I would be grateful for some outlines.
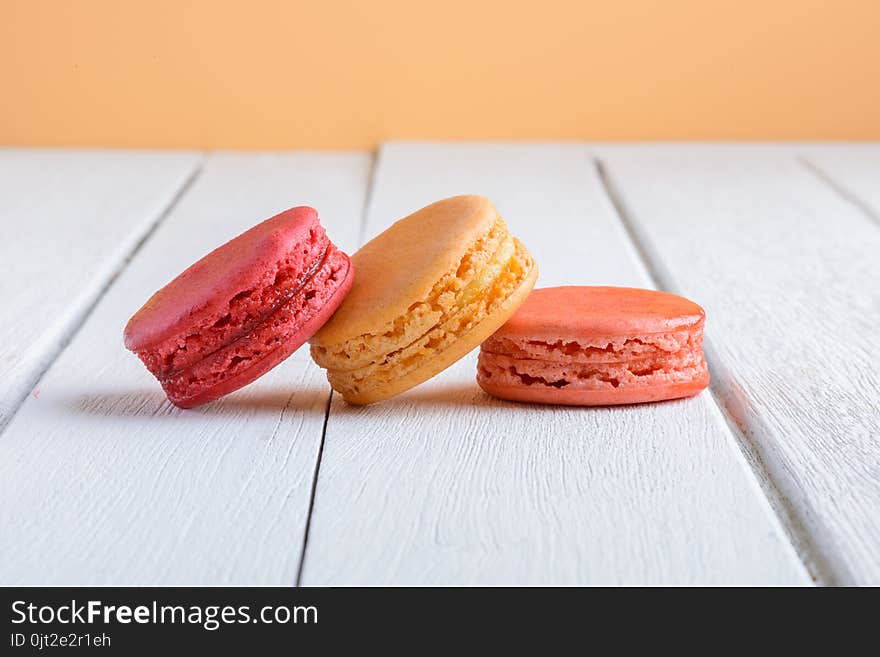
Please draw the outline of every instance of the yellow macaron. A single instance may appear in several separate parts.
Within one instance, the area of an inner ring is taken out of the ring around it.
[[[440,200],[396,222],[353,255],[354,284],[332,318],[310,339],[312,358],[327,371],[329,383],[351,404],[368,404],[394,396],[429,379],[467,354],[503,325],[527,297],[537,279],[537,266],[526,248],[514,238],[490,201],[482,196],[466,195]]]

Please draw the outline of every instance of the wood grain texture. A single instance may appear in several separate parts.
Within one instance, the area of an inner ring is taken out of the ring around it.
[[[819,175],[835,188],[843,197],[853,203],[880,225],[880,143],[867,143],[832,145],[828,144],[807,146],[800,149],[801,159]]]
[[[120,267],[162,214],[196,168],[200,156],[192,153],[168,153],[0,149],[0,223],[6,237],[0,241],[0,260],[5,274],[0,278],[0,301],[4,310],[0,326],[0,431],[8,422],[12,414]]]
[[[521,405],[490,399],[475,384],[475,353],[441,375],[394,400],[363,408],[348,406],[334,395],[327,429],[303,571],[303,584],[442,584],[809,583],[809,579],[779,527],[710,395],[704,394],[692,400],[629,407],[585,409]],[[493,200],[513,231],[530,249],[542,268],[539,284],[592,283],[650,286],[650,281],[600,185],[592,163],[581,147],[554,145],[455,145],[391,144],[381,150],[367,221],[367,238],[400,217],[438,198],[459,193],[483,193]]]
[[[347,250],[357,241],[370,164],[367,154],[295,154],[291,155],[219,155],[211,157],[196,182],[101,300],[73,341],[43,377],[34,395],[27,399],[0,441],[0,584],[293,584],[296,577],[312,482],[329,393],[325,379],[303,349],[254,385],[199,409],[184,412],[169,405],[157,385],[133,355],[123,350],[121,330],[127,319],[152,292],[205,252],[264,218],[293,205],[311,204],[318,208],[331,237]]]
[[[880,233],[872,220],[799,162],[796,148],[758,153],[740,149],[712,149],[693,147],[604,147],[599,152],[641,244],[666,286],[699,300],[708,311],[707,333],[716,394],[759,456],[761,467],[789,504],[797,522],[809,536],[805,558],[815,563],[821,581],[840,584],[880,584],[880,379],[876,366],[880,343],[880,260]],[[842,176],[839,183],[861,189],[865,169],[852,166],[853,178]]]

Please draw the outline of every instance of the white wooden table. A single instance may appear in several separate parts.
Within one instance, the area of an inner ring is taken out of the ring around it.
[[[647,145],[391,143],[372,153],[229,154],[0,150],[0,302],[0,584],[824,584],[880,584],[880,144]],[[691,400],[629,407],[586,409],[515,405],[487,398],[474,383],[474,354],[435,379],[388,403],[357,409],[331,396],[322,373],[302,350],[258,382],[220,401],[189,412],[171,407],[145,369],[122,347],[122,326],[148,295],[197,257],[255,222],[291,205],[313,204],[336,242],[349,251],[396,219],[434,200],[461,192],[486,194],[541,263],[540,285],[584,283],[658,287],[685,294],[706,307],[712,389]]]

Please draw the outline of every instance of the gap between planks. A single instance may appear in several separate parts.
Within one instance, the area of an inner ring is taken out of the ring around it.
[[[62,339],[48,355],[42,367],[38,369],[24,387],[22,394],[12,402],[12,409],[4,419],[0,419],[0,436],[13,420],[33,388],[39,384],[45,374],[58,359],[76,336],[81,328],[118,278],[125,270],[134,258],[167,218],[196,181],[201,174],[207,153],[201,152],[192,170],[170,197],[167,203],[160,210],[145,232],[122,259],[117,267],[102,285],[95,296],[71,321]]]
[[[833,175],[811,160],[808,156],[800,155],[795,159],[819,180],[824,184],[831,188],[841,198],[855,207],[877,226],[880,226],[880,217],[867,201],[863,200],[860,196],[835,179]]]
[[[754,476],[769,505],[799,558],[816,584],[823,586],[832,586],[836,584],[831,568],[821,554],[805,525],[798,517],[788,495],[781,488],[780,481],[761,454],[754,436],[758,431],[750,431],[739,423],[719,389],[726,379],[726,368],[715,355],[711,341],[708,337],[704,339],[704,349],[707,361],[713,374],[709,389],[714,403],[727,423],[739,451]],[[658,289],[678,293],[673,278],[651,246],[649,239],[636,222],[601,158],[594,156],[594,163],[602,186],[645,268]],[[824,182],[834,185],[830,179],[822,178]],[[808,165],[806,161],[798,158],[801,164]],[[843,190],[834,188],[843,196]]]
[[[311,485],[310,496],[295,584],[296,587],[300,587],[302,579],[307,551],[309,535],[317,490],[317,486],[324,449],[334,390],[331,388],[327,399],[321,437]],[[371,152],[367,189],[361,211],[361,218],[357,241],[358,249],[363,244],[366,236],[367,218],[375,186],[377,168],[379,153],[378,147]]]

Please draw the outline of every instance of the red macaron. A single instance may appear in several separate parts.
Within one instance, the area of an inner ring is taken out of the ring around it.
[[[353,270],[349,257],[330,242],[313,208],[298,206],[270,218],[209,253],[153,295],[129,321],[124,332],[125,346],[136,354],[159,381],[170,401],[186,409],[215,399],[248,384],[281,362],[309,339],[328,320],[352,286]]]
[[[480,346],[477,381],[483,389],[494,396],[515,401],[571,405],[606,405],[639,403],[693,396],[708,386],[709,374],[702,347],[705,314],[700,306],[680,296],[653,290],[613,287],[570,286],[534,290],[510,320]]]

